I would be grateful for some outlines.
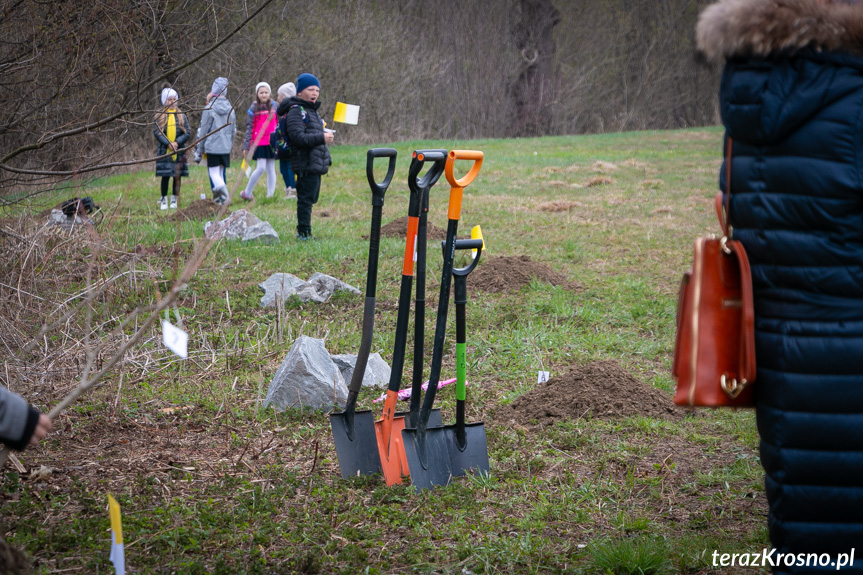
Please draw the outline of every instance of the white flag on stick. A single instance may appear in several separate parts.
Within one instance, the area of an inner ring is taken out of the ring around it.
[[[120,508],[118,502],[108,493],[109,513],[111,526],[112,544],[109,560],[114,564],[115,570],[115,575],[125,575],[125,567],[124,548]]]
[[[333,118],[333,121],[347,124],[356,125],[358,122],[358,117],[360,106],[347,104],[341,102],[337,102]]]

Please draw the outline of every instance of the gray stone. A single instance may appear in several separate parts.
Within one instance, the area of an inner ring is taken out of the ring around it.
[[[323,340],[302,336],[296,340],[271,381],[264,404],[266,408],[273,404],[280,411],[291,408],[329,409],[333,407],[343,408],[346,402],[348,392],[343,377],[325,348]]]
[[[257,240],[270,245],[277,243],[280,241],[278,234],[268,222],[263,221],[247,228],[246,229],[241,240],[244,242]]]
[[[323,294],[328,294],[327,298],[336,291],[347,291],[356,294],[361,294],[360,290],[334,277],[316,271],[309,279],[308,282],[313,285],[318,293]]]
[[[210,239],[242,239],[246,228],[262,222],[258,217],[244,209],[231,213],[227,218],[217,222],[213,221],[205,223],[204,232],[206,237]]]
[[[379,353],[374,353],[369,356],[365,372],[362,383],[362,387],[379,388],[387,387],[391,373],[391,368],[383,359]],[[331,355],[332,360],[340,371],[347,386],[350,384],[356,364],[357,358],[356,354]]]
[[[261,301],[261,307],[266,307],[274,305],[277,297],[285,300],[292,295],[297,295],[302,302],[313,301],[319,303],[326,302],[336,290],[342,290],[357,294],[361,294],[358,289],[329,275],[318,273],[313,274],[309,281],[305,282],[293,275],[276,273],[272,275],[264,282],[258,285],[266,292]]]
[[[260,302],[260,307],[269,307],[275,305],[277,297],[284,300],[291,295],[296,293],[300,287],[307,285],[307,282],[292,274],[284,273],[274,273],[266,280],[258,285],[265,293]]]
[[[278,235],[268,222],[264,222],[247,210],[241,209],[231,214],[223,220],[216,222],[206,222],[204,229],[205,236],[210,239],[239,239],[243,241],[248,241],[258,239],[267,243],[275,243],[279,241]]]
[[[66,229],[70,229],[84,226],[91,223],[89,219],[77,215],[71,216],[67,216],[59,209],[52,209],[52,210],[49,216],[49,223],[53,225],[57,225]]]

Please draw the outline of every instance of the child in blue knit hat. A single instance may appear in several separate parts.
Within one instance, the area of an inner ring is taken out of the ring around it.
[[[291,146],[291,166],[297,178],[297,239],[306,240],[312,238],[311,221],[311,206],[318,201],[322,175],[326,174],[331,163],[331,158],[327,145],[333,143],[335,134],[331,131],[325,131],[323,122],[318,113],[320,105],[320,82],[313,74],[305,73],[298,76],[296,84],[297,95],[281,101],[277,113],[280,117],[287,114],[285,122]]]

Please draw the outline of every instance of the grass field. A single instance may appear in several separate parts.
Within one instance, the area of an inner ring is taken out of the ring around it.
[[[277,367],[299,334],[325,339],[329,353],[357,353],[364,297],[338,294],[325,304],[286,302],[284,309],[259,307],[260,283],[276,271],[307,277],[318,270],[364,289],[371,207],[365,172],[366,147],[338,146],[313,215],[314,241],[295,241],[296,203],[281,196],[265,200],[262,179],[251,211],[277,229],[282,241],[274,246],[219,241],[182,293],[176,308],[190,337],[190,358],[184,362],[162,347],[160,329],[154,329],[101,385],[61,417],[47,442],[19,456],[27,471],[47,466],[51,474],[6,472],[2,484],[2,525],[8,541],[37,559],[40,573],[112,573],[106,493],[112,493],[122,505],[128,573],[453,573],[712,573],[712,552],[757,552],[767,545],[766,508],[752,412],[700,412],[672,422],[639,416],[623,419],[566,418],[552,426],[508,425],[499,415],[516,397],[534,388],[539,369],[557,373],[598,360],[612,360],[641,381],[670,394],[676,292],[696,235],[719,230],[712,205],[721,157],[721,130],[698,129],[534,139],[400,142],[398,168],[384,207],[384,224],[407,214],[407,171],[412,149],[441,147],[483,150],[486,159],[479,177],[465,192],[460,230],[481,224],[489,256],[526,255],[567,276],[580,290],[536,282],[513,294],[486,293],[469,283],[468,340],[469,420],[485,422],[492,473],[455,480],[450,486],[416,494],[409,486],[386,487],[380,476],[342,480],[326,413],[265,410],[260,404]],[[157,207],[158,182],[149,171],[102,179],[74,194],[92,196],[107,214],[94,235],[50,236],[31,221],[4,219],[21,236],[41,238],[27,260],[22,247],[4,271],[0,296],[22,310],[2,323],[5,341],[27,342],[48,313],[58,317],[84,288],[88,257],[99,246],[93,277],[116,278],[103,295],[52,333],[30,355],[9,356],[0,379],[41,407],[49,408],[76,383],[90,341],[125,341],[136,323],[115,329],[131,310],[161,298],[202,233],[203,222],[172,223]],[[391,360],[404,241],[386,237],[381,244],[374,351]],[[430,223],[445,229],[448,185],[443,180],[431,191]],[[205,170],[195,166],[183,185],[182,209],[208,189]],[[436,304],[441,259],[430,243],[428,300]],[[446,420],[452,419],[455,395],[451,386],[437,394]],[[426,330],[430,354],[436,307],[429,305]],[[454,353],[448,353],[442,373],[454,375]],[[232,189],[240,174],[238,162],[228,173]],[[381,391],[363,390],[361,408]],[[447,352],[454,348],[454,328],[448,331]],[[404,383],[410,384],[409,344]]]

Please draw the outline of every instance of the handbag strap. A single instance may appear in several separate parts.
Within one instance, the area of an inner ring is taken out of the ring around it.
[[[742,244],[738,241],[731,239],[729,229],[728,218],[730,206],[733,141],[729,135],[726,142],[726,148],[725,167],[726,171],[725,185],[725,193],[718,192],[715,198],[715,205],[721,228],[724,236],[721,243],[723,252],[736,257],[740,271],[742,314],[741,318],[740,357],[739,371],[740,385],[744,386],[753,381],[756,375],[754,333],[754,303],[751,270],[747,254]]]
[[[741,320],[740,354],[739,377],[743,386],[755,380],[756,370],[754,336],[754,302],[751,269],[747,254],[742,244],[735,240],[726,240],[725,248],[735,255],[740,268],[741,296],[742,311]]]
[[[732,139],[729,135],[726,142],[726,149],[725,160],[726,176],[725,180],[726,184],[726,189],[724,195],[720,190],[715,197],[715,207],[719,221],[723,236],[730,238],[728,217],[730,206],[731,184],[732,145]]]

